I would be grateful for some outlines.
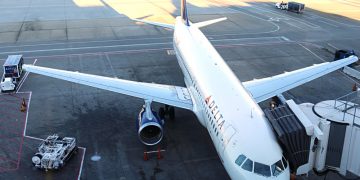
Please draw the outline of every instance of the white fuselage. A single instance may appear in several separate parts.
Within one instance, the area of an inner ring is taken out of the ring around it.
[[[272,130],[261,109],[252,97],[208,40],[195,25],[186,26],[179,16],[176,20],[174,35],[174,47],[178,61],[184,75],[185,82],[191,94],[194,104],[193,110],[202,125],[207,128],[218,154],[227,172],[232,179],[286,179],[290,179],[289,166],[283,171],[275,176],[272,172],[270,177],[259,175],[257,166],[253,165],[252,170],[245,170],[239,165],[235,163],[238,157],[242,154],[252,161],[270,166],[282,159],[283,155],[280,147]],[[257,170],[253,170],[256,166]]]

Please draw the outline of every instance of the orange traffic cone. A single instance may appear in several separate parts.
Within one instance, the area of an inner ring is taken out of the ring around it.
[[[27,109],[27,105],[24,98],[23,98],[20,110],[21,112],[25,112]]]
[[[144,161],[150,160],[149,159],[148,154],[145,150],[144,152]]]

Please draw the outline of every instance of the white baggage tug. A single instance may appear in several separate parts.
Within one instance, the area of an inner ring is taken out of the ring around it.
[[[56,170],[62,167],[65,163],[65,162],[69,160],[73,153],[75,153],[77,150],[76,142],[75,138],[71,137],[66,137],[62,138],[55,134],[50,136],[49,136],[42,142],[38,148],[38,152],[32,157],[32,162],[34,166],[40,169],[46,169],[44,170],[54,169]]]

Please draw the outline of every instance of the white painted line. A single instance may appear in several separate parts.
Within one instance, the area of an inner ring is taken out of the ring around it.
[[[303,28],[293,24],[288,21],[284,21],[285,23],[289,25],[299,29],[303,31],[305,31],[307,30]]]
[[[322,58],[320,57],[309,49],[304,46],[303,45],[299,43],[300,47],[301,46],[312,54],[316,57],[324,62],[328,62],[326,61]],[[359,83],[358,82],[347,75],[342,71],[340,70],[337,71],[339,72],[345,76],[346,78],[355,83]]]
[[[105,48],[125,47],[129,47],[144,46],[161,45],[165,45],[173,43],[171,42],[166,42],[164,43],[149,43],[137,44],[119,45],[100,46],[94,46],[70,48],[64,48],[48,49],[30,50],[26,51],[22,51],[4,52],[0,52],[0,54],[14,54],[27,53],[42,52],[61,51],[78,50],[90,49]]]
[[[284,36],[281,36],[282,39],[286,41],[289,41],[290,43],[291,40]]]
[[[144,151],[147,153],[158,153],[160,151],[155,150],[153,151]],[[160,152],[165,152],[167,150],[161,149]]]
[[[339,27],[339,26],[329,23],[323,20],[317,20],[319,21],[326,24],[331,26],[334,27]]]
[[[123,47],[145,46],[158,45],[163,45],[172,44],[172,42],[165,42],[161,43],[151,43],[137,44],[121,45],[101,46],[97,46],[70,48],[49,49],[30,50],[28,51],[8,52],[0,52],[0,54],[14,54],[25,53],[42,52],[59,51],[76,50],[91,49],[104,48]],[[281,38],[281,36],[277,36],[279,37],[266,37],[246,38],[240,38],[228,39],[224,39],[210,40],[213,41],[227,41],[231,40],[233,41],[245,39],[260,39],[277,38]],[[128,52],[135,51],[142,51],[140,50],[126,50],[124,51],[111,51],[114,52],[125,52],[130,51]],[[35,56],[38,57],[50,57],[48,56]],[[99,54],[97,53],[88,53],[91,54]],[[79,55],[77,54],[70,54],[73,55]],[[64,55],[57,55],[60,56],[66,56]],[[154,49],[150,49],[148,50],[152,50]],[[162,49],[166,49],[165,48],[162,48]],[[169,49],[170,48],[166,48],[167,49]],[[148,49],[143,49],[146,50]]]
[[[10,46],[1,46],[0,49],[6,48],[10,48],[15,47],[15,48],[24,47],[34,47],[43,46],[60,45],[66,45],[81,44],[98,43],[115,42],[119,42],[135,40],[144,40],[161,39],[172,39],[172,35],[171,37],[167,37],[153,38],[142,38],[140,39],[132,38],[117,40],[113,40],[95,41],[80,41],[76,42],[58,43],[53,43],[35,44],[24,45]]]
[[[245,40],[250,40],[261,39],[259,40],[264,39],[282,39],[283,36],[276,36],[272,37],[261,37],[245,38],[234,38],[226,39],[210,40],[212,42],[230,41]]]
[[[27,136],[23,136],[30,139],[32,139],[42,141],[46,140],[45,139],[37,138],[38,137]]]
[[[83,151],[83,154],[80,167],[78,175],[78,178],[76,179],[80,180],[80,179],[82,172],[83,164],[85,156],[86,150],[86,148],[77,147],[80,149],[83,149],[84,153]]]
[[[27,106],[27,110],[26,115],[25,124],[23,134],[24,138],[26,136],[26,132],[28,119],[28,115],[30,107],[31,98],[32,96],[32,92],[30,92],[29,99]]]
[[[307,48],[303,45],[299,43],[299,45],[305,49],[316,57],[324,62],[328,62],[313,52],[309,49]]]
[[[251,8],[258,9],[258,10],[270,13],[276,15],[274,16],[278,16],[288,19],[292,19],[290,20],[296,21],[300,23],[302,23],[307,26],[313,28],[319,28],[321,27],[317,25],[309,22],[307,21],[300,20],[297,18],[292,17],[288,15],[282,14],[281,12],[281,14],[272,10],[265,9],[261,7],[251,6],[249,7]]]
[[[328,47],[329,45],[330,47],[336,49],[334,50],[338,50],[338,48],[333,45],[329,43],[327,43]]]
[[[254,18],[268,22],[275,26],[277,28],[274,30],[264,32],[250,33],[245,33],[242,35],[247,34],[260,34],[271,33],[276,32],[280,30],[280,26],[279,26],[273,22],[269,21],[266,21],[268,20],[263,18],[247,13],[242,11],[238,9],[234,9],[226,7],[225,7],[226,9],[230,9],[231,11],[235,11],[246,15]],[[224,6],[224,2],[216,0],[214,1],[217,3],[219,3],[219,6],[217,7],[225,8],[222,6]],[[229,5],[230,7],[230,4],[226,4],[225,2],[225,5]]]

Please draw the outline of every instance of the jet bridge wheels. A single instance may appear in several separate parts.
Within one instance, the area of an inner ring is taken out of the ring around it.
[[[165,119],[165,116],[168,115],[169,119],[173,120],[174,118],[175,120],[175,108],[173,106],[165,105],[165,107],[160,107],[159,109],[159,113],[158,113],[160,118],[163,119]]]

